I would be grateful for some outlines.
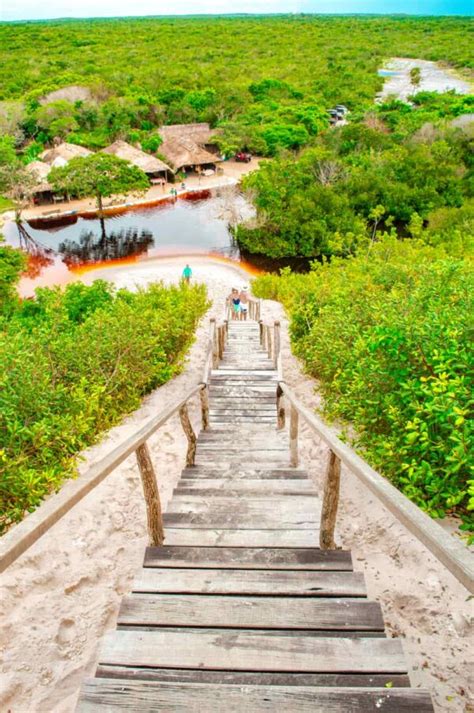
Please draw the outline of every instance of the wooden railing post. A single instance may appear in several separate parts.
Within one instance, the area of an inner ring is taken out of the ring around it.
[[[299,462],[298,455],[298,421],[299,419],[297,410],[292,404],[290,414],[290,463],[291,467],[297,467]]]
[[[201,411],[202,423],[202,429],[206,431],[209,427],[209,399],[208,388],[207,384],[203,386],[200,392]]]
[[[146,506],[147,516],[147,527],[151,546],[161,546],[164,540],[164,533],[160,498],[155,473],[147,444],[143,442],[135,451],[140,473]]]
[[[335,549],[335,545],[334,534],[339,500],[341,463],[339,457],[330,449],[329,461],[326,474],[320,528],[320,549]]]
[[[272,344],[271,331],[271,327],[267,324],[265,328],[266,336],[266,341],[268,356],[270,359],[272,356]]]
[[[186,466],[188,467],[193,466],[195,462],[196,444],[196,437],[189,416],[187,405],[186,403],[179,409],[179,414],[182,426],[188,441],[188,447],[186,457]]]
[[[281,388],[280,384],[278,384],[277,389],[277,429],[283,429],[285,426],[285,409],[282,402],[283,396],[283,392]]]
[[[263,348],[264,346],[264,338],[265,332],[263,322],[260,318],[259,323],[259,327],[260,343]]]
[[[214,369],[218,367],[219,360],[218,353],[217,331],[215,318],[210,318],[210,337],[212,341],[213,347],[212,361],[212,365]]]
[[[221,325],[218,328],[218,355],[219,361],[222,359],[224,350],[224,327],[225,326]]]
[[[279,353],[280,355],[280,322],[275,320],[274,327],[274,351],[273,358],[275,370],[277,368]]]

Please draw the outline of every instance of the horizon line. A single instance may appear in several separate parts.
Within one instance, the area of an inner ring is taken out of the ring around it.
[[[108,20],[173,19],[196,18],[236,18],[279,17],[293,17],[297,18],[306,17],[375,17],[424,18],[463,18],[470,19],[474,15],[457,13],[451,14],[444,13],[434,14],[395,12],[382,13],[364,12],[313,12],[280,12],[269,13],[258,12],[254,13],[194,13],[172,14],[127,15],[71,16],[61,16],[46,18],[2,19],[0,16],[0,24],[27,23],[68,22],[91,20]]]

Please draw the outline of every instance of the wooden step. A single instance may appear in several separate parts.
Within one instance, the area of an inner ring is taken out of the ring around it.
[[[276,467],[268,466],[267,468],[265,463],[261,463],[256,467],[241,465],[240,466],[227,462],[222,464],[198,465],[184,469],[181,475],[181,480],[192,480],[200,478],[208,478],[213,479],[217,478],[233,480],[258,479],[271,480],[289,479],[296,480],[305,480],[309,477],[306,471],[302,469],[294,469],[287,467]]]
[[[282,479],[273,481],[269,484],[268,480],[252,479],[230,483],[228,479],[210,478],[202,481],[197,480],[194,482],[180,481],[177,487],[173,492],[177,495],[194,494],[203,496],[210,495],[225,495],[228,497],[233,497],[243,493],[247,496],[261,494],[262,496],[279,494],[292,495],[304,495],[308,494],[316,496],[317,494],[313,484],[308,480],[304,480]]]
[[[319,533],[318,529],[313,530],[276,530],[216,528],[211,529],[202,527],[198,529],[191,526],[189,528],[183,527],[176,528],[168,526],[165,529],[165,545],[196,546],[234,547],[242,548],[247,547],[278,548],[302,548],[315,547],[319,545]]]
[[[144,567],[185,567],[218,569],[260,569],[297,570],[352,571],[352,564],[351,553],[345,550],[321,550],[317,548],[280,548],[198,547],[191,547],[165,546],[159,547],[146,547]]]
[[[380,604],[363,599],[337,598],[304,598],[296,602],[289,596],[250,596],[210,595],[162,594],[134,593],[123,598],[118,617],[118,624],[126,626],[231,628],[256,629],[267,629],[353,631],[363,632],[372,631],[383,631],[384,627]]]
[[[127,667],[116,665],[99,664],[96,673],[96,677],[119,678],[131,680],[144,680],[177,683],[213,683],[244,686],[253,685],[288,686],[349,687],[358,687],[365,688],[384,687],[388,684],[394,687],[410,687],[410,682],[407,674],[375,674],[334,673],[266,672],[230,671],[220,670],[216,671],[204,670],[181,669],[177,670],[153,667],[145,668],[131,666]]]
[[[298,631],[288,634],[219,630],[192,632],[186,629],[176,630],[157,629],[152,631],[144,630],[119,630],[107,633],[103,639],[98,658],[100,664],[107,664],[177,668],[219,669],[249,671],[298,672],[407,673],[407,668],[399,640],[376,637],[362,638],[318,637]]]
[[[154,711],[170,711],[177,713],[257,713],[272,711],[280,711],[308,713],[403,713],[433,713],[433,708],[429,694],[425,691],[402,688],[371,688],[366,690],[359,688],[331,688],[251,685],[243,686],[214,683],[170,683],[110,678],[97,678],[86,681],[82,689],[80,702],[76,712],[81,713],[95,713],[99,711],[127,711],[131,713],[142,713]]]
[[[295,570],[291,571],[271,570],[193,569],[143,568],[133,582],[132,591],[147,593],[157,592],[164,593],[247,595],[265,595],[301,597],[366,597],[366,588],[363,574],[358,572],[324,572]]]

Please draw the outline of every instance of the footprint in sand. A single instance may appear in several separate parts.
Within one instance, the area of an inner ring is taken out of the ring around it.
[[[76,627],[74,619],[63,619],[60,624],[55,640],[60,646],[64,646],[71,642],[74,638],[76,633]]]

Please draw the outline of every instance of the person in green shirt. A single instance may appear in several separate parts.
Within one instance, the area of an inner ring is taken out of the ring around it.
[[[189,265],[190,264],[186,264],[182,274],[183,278],[188,285],[192,276],[192,270]]]

